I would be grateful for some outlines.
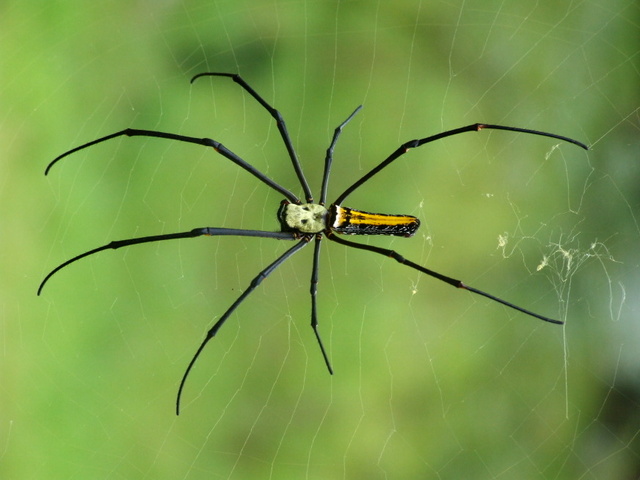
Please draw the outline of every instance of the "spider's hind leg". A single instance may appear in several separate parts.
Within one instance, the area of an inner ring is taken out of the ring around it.
[[[319,274],[319,259],[322,234],[317,234],[315,237],[315,241],[313,257],[313,264],[310,284],[311,306],[311,325],[325,362],[327,368],[330,374],[333,374],[333,369],[329,358],[322,341],[318,330],[317,299],[317,289]]]

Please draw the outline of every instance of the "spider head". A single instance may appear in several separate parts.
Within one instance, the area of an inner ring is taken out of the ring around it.
[[[327,209],[323,205],[310,203],[304,204],[293,204],[284,199],[278,211],[278,218],[281,224],[282,231],[291,231],[306,234],[313,234],[323,232],[326,228]]]

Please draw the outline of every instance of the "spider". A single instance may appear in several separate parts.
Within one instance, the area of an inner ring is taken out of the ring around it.
[[[588,150],[587,145],[567,137],[535,130],[491,124],[476,123],[419,139],[409,141],[401,145],[379,164],[352,184],[329,205],[325,206],[334,148],[342,130],[363,106],[358,106],[335,130],[326,153],[319,201],[315,203],[282,115],[265,100],[239,74],[207,72],[192,77],[191,83],[202,77],[228,77],[236,83],[266,110],[274,120],[304,194],[304,202],[296,195],[258,170],[217,141],[209,138],[199,138],[165,132],[128,128],[81,145],[58,156],[46,167],[45,176],[57,162],[73,153],[120,136],[153,137],[195,144],[209,147],[285,197],[276,213],[281,231],[270,231],[212,227],[195,228],[189,231],[140,237],[114,241],[80,254],[61,264],[45,276],[38,289],[38,296],[51,277],[65,267],[81,259],[105,250],[159,241],[207,236],[257,237],[296,241],[295,244],[257,274],[247,288],[212,326],[187,366],[179,385],[176,400],[176,414],[179,415],[182,394],[187,378],[202,351],[240,304],[278,267],[290,257],[315,239],[310,284],[311,310],[311,326],[328,372],[333,375],[333,369],[319,332],[316,295],[318,285],[320,246],[324,237],[343,246],[368,251],[391,258],[402,264],[453,286],[484,297],[542,321],[558,324],[564,323],[536,313],[413,262],[393,250],[351,241],[338,235],[387,235],[409,237],[414,235],[420,224],[419,219],[413,216],[370,213],[341,206],[347,197],[395,160],[412,149],[437,140],[467,132],[475,132],[485,129],[501,130],[543,136],[571,143]]]

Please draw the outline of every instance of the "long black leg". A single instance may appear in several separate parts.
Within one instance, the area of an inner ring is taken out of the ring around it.
[[[177,394],[176,405],[176,414],[179,415],[180,411],[180,402],[183,389],[188,376],[197,359],[207,344],[215,335],[235,309],[245,300],[262,281],[266,278],[280,265],[292,255],[308,244],[308,238],[304,238],[288,250],[263,270],[253,279],[248,287],[219,319],[207,333],[204,340],[199,347],[188,365],[180,383]]]
[[[324,359],[326,365],[330,374],[333,374],[333,370],[329,358],[322,341],[318,330],[317,297],[317,287],[319,279],[319,259],[322,236],[318,235],[315,240],[312,271],[310,285],[310,291],[312,308],[311,313],[311,326],[313,330]]]
[[[194,76],[191,80],[192,84],[197,78],[208,76],[215,76],[228,77],[238,84],[267,110],[274,120],[275,120],[282,139],[285,145],[297,176],[305,194],[307,202],[311,203],[313,199],[310,188],[302,170],[298,157],[287,130],[286,124],[284,119],[278,110],[274,108],[261,97],[240,75],[231,73],[205,72]]]
[[[129,128],[97,139],[74,148],[60,155],[50,162],[45,171],[46,176],[51,168],[60,160],[71,154],[97,144],[122,136],[127,136],[131,137],[138,136],[160,138],[195,144],[211,148],[245,170],[264,183],[283,195],[293,203],[300,203],[297,196],[271,179],[224,146],[220,143],[210,138],[200,138],[187,136],[164,132]]]
[[[350,114],[348,118],[344,121],[335,129],[332,140],[326,152],[321,191],[320,204],[324,205],[326,201],[330,172],[333,159],[333,152],[338,139],[344,127],[356,114],[363,106],[360,105]]]
[[[548,322],[556,324],[563,324],[563,322],[544,316],[523,308],[490,294],[467,285],[462,282],[424,267],[408,260],[393,250],[381,248],[374,246],[352,242],[337,236],[330,231],[326,236],[331,240],[346,246],[369,251],[390,257],[402,264],[419,271],[444,282],[457,288],[461,288],[471,292],[485,297],[525,314],[539,319]]]
[[[146,243],[156,242],[166,240],[198,237],[203,235],[210,236],[238,236],[253,237],[272,238],[286,240],[294,240],[296,237],[294,233],[288,232],[278,232],[224,228],[203,227],[205,228],[197,228],[184,232],[155,235],[122,240],[114,241],[81,254],[74,257],[55,268],[44,278],[39,287],[37,292],[38,296],[47,282],[53,275],[65,267],[81,259],[107,249],[116,249],[127,246]]]
[[[588,146],[576,140],[563,136],[535,130],[497,125],[476,123],[471,125],[454,129],[420,139],[412,140],[403,144],[399,147],[388,157],[348,188],[336,199],[335,204],[341,205],[346,198],[350,194],[381,170],[411,149],[444,138],[467,132],[476,132],[485,129],[491,129],[517,132],[553,138],[574,144],[588,151]]]

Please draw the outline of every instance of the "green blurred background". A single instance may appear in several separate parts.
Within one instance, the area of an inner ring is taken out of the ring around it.
[[[640,332],[638,326],[639,173],[639,17],[637,1],[541,2],[263,2],[231,1],[4,2],[0,8],[1,261],[0,320],[1,350],[0,477],[4,479],[83,478],[557,478],[637,478],[640,473]],[[336,150],[329,201],[403,142],[471,123],[488,122],[553,131],[590,143],[591,151],[537,137],[499,132],[470,133],[412,151],[349,198],[348,207],[420,216],[423,226],[414,239],[361,239],[375,245],[390,246],[411,259],[538,312],[567,321],[565,328],[545,324],[422,276],[390,260],[323,242],[319,299],[321,331],[337,374],[328,376],[309,325],[310,247],[277,270],[235,313],[197,362],[185,390],[182,416],[173,414],[178,381],[207,329],[247,286],[252,277],[288,246],[273,240],[200,238],[105,252],[61,271],[38,298],[34,293],[43,276],[62,261],[111,240],[208,226],[277,229],[278,195],[208,149],[155,139],[118,139],[67,158],[44,177],[46,163],[72,147],[130,126],[215,138],[294,192],[301,193],[272,119],[236,85],[225,79],[188,80],[201,71],[237,72],[283,113],[314,193],[318,191],[325,151],[335,127],[360,103],[365,107],[346,129]]]

